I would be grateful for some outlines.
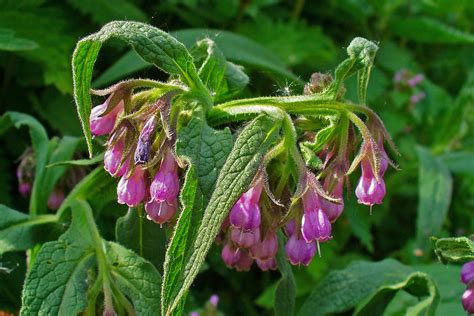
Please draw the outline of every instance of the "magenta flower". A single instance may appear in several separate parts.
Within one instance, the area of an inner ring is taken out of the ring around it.
[[[379,180],[375,177],[373,169],[368,157],[362,158],[361,162],[361,166],[362,174],[355,191],[359,203],[371,206],[375,204],[381,204],[386,192],[385,183],[383,179],[383,176],[388,167],[388,157],[384,149],[382,142],[379,142],[379,159],[380,159],[378,175]]]
[[[210,297],[209,301],[212,306],[217,307],[219,300],[219,296],[215,294],[214,294]]]
[[[91,112],[90,119],[90,127],[92,135],[98,136],[108,134],[113,130],[117,116],[122,111],[124,106],[124,102],[120,101],[110,112],[104,115],[107,109],[112,96],[110,96],[104,103],[94,107]]]
[[[143,164],[148,162],[152,143],[154,139],[153,138],[156,126],[157,119],[154,115],[148,119],[144,125],[140,133],[137,144],[134,157],[135,164]]]
[[[27,182],[21,182],[23,183],[19,183],[18,188],[19,191],[22,196],[26,198],[27,197],[31,194],[32,186],[32,184]]]
[[[315,191],[308,189],[308,191],[304,194],[303,199],[304,213],[302,219],[301,228],[301,232],[304,239],[309,243],[313,241],[323,242],[328,240],[332,238],[331,233],[332,228],[327,216],[321,208],[320,202],[318,197]]]
[[[126,204],[130,207],[136,206],[145,199],[146,191],[146,187],[145,172],[140,166],[136,166],[132,174],[128,178],[126,174],[122,176],[118,184],[117,189],[118,203],[122,204]]]
[[[422,74],[417,74],[408,80],[408,85],[413,88],[415,87],[424,80],[424,75]]]
[[[235,244],[238,248],[248,248],[259,242],[260,236],[260,232],[259,228],[258,228],[251,230],[244,230],[239,228],[233,227],[231,227],[231,239]]]
[[[298,265],[302,264],[306,266],[310,263],[316,252],[316,246],[315,242],[308,243],[302,238],[298,238],[295,234],[290,237],[287,242],[285,248],[287,254],[290,261],[292,265]]]
[[[411,104],[415,104],[419,102],[425,98],[426,96],[425,92],[421,92],[414,94],[410,96],[410,102]]]
[[[296,221],[295,219],[291,219],[286,225],[285,228],[285,232],[287,236],[292,236],[296,231]]]
[[[179,187],[178,168],[173,156],[169,150],[164,155],[162,162],[158,171],[155,175],[150,187],[151,200],[152,199],[158,202],[166,201],[170,202],[175,200],[179,193]]]
[[[259,201],[263,187],[262,181],[258,181],[256,185],[243,194],[231,209],[229,218],[232,226],[245,230],[251,230],[255,229],[259,227],[261,222],[261,214],[259,206]]]
[[[238,260],[235,264],[235,269],[240,272],[249,271],[253,263],[253,259],[252,259],[247,251],[243,250],[238,250],[241,252],[240,256]]]
[[[263,240],[256,243],[250,248],[250,253],[253,258],[261,260],[267,260],[273,258],[276,254],[278,250],[278,244],[277,237],[275,232],[268,231]]]
[[[461,278],[460,276],[461,282],[462,282],[467,285],[471,284],[469,283],[474,283],[474,261],[470,261],[472,262],[465,263],[462,268],[461,271]]]
[[[171,220],[171,218],[175,215],[177,208],[177,201],[169,202],[167,201],[159,202],[152,200],[145,204],[145,210],[149,219],[161,225],[162,224],[167,222]]]
[[[107,149],[104,155],[104,169],[110,174],[115,177],[120,177],[124,175],[127,171],[130,159],[128,157],[125,162],[121,166],[120,163],[121,163],[125,145],[125,140],[122,136],[122,138],[118,140],[115,144]]]
[[[344,208],[343,191],[344,182],[344,178],[343,174],[336,172],[327,175],[324,181],[323,187],[328,194],[335,198],[340,199],[341,203],[337,203],[324,199],[320,199],[321,207],[327,215],[328,219],[331,223],[335,222],[340,216],[342,213]]]
[[[474,313],[474,288],[472,287],[470,287],[465,290],[462,296],[462,304],[464,309],[469,313]]]
[[[240,258],[241,254],[241,252],[230,243],[228,243],[224,245],[224,246],[221,253],[221,257],[223,261],[228,268],[233,268]]]
[[[274,257],[266,260],[256,259],[256,262],[258,266],[262,271],[275,270],[277,269],[277,263]]]
[[[58,210],[65,198],[64,192],[63,191],[59,189],[55,189],[50,195],[48,198],[47,204],[49,209],[54,210]]]

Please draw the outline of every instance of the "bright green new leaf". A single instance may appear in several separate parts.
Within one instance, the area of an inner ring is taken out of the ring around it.
[[[343,270],[332,271],[319,283],[300,309],[298,315],[303,316],[309,315],[313,316],[344,312],[356,307],[356,315],[371,315],[383,313],[388,303],[398,291],[403,290],[420,298],[414,305],[409,307],[404,312],[408,315],[433,315],[439,300],[439,296],[436,286],[429,276],[424,273],[415,270],[392,259],[386,259],[378,262],[369,262],[359,261],[351,264]]]

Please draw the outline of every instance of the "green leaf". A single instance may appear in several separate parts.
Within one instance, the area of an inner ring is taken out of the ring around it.
[[[21,315],[36,315],[40,314],[57,315],[76,315],[85,310],[88,305],[93,304],[89,308],[96,310],[95,305],[99,289],[111,287],[116,303],[125,304],[130,308],[127,298],[131,300],[133,310],[128,310],[129,314],[134,312],[138,315],[148,315],[151,311],[155,312],[159,310],[160,276],[153,265],[133,252],[117,244],[103,240],[100,236],[95,225],[90,207],[84,200],[75,200],[72,204],[72,223],[69,229],[56,241],[45,243],[40,250],[25,282]]]
[[[398,291],[403,290],[420,298],[414,305],[410,307],[404,312],[409,315],[417,315],[422,312],[427,315],[433,315],[439,300],[439,296],[436,286],[427,274],[415,270],[392,259],[386,259],[379,262],[370,262],[358,261],[351,264],[343,270],[332,271],[319,283],[300,309],[298,315],[309,315],[313,316],[344,312],[357,306],[357,315],[369,315],[382,314],[388,303]]]
[[[48,239],[50,237],[52,230],[54,233],[54,227],[58,220],[58,216],[47,214],[49,215],[30,216],[12,209],[6,206],[0,204],[0,255],[6,252],[26,250],[31,248],[37,244]]]
[[[426,250],[429,246],[429,238],[438,234],[445,220],[451,199],[452,191],[452,177],[444,163],[439,158],[432,155],[428,149],[418,146],[417,150],[419,158],[419,194],[417,224],[417,243],[421,249]]]
[[[88,166],[97,164],[103,161],[104,156],[103,152],[102,154],[97,155],[90,159],[86,159],[70,160],[60,161],[48,164],[46,167],[49,168],[66,165],[79,166]]]
[[[183,276],[186,262],[184,259],[189,256],[193,249],[191,247],[195,239],[203,214],[203,209],[208,202],[215,187],[218,175],[232,148],[233,139],[229,129],[217,131],[208,126],[206,122],[195,116],[188,125],[179,132],[176,147],[177,154],[187,160],[190,164],[181,196],[183,208],[166,253],[163,281],[163,302],[169,305],[173,294],[180,289],[180,280]]]
[[[462,151],[464,152],[452,152],[444,154],[440,158],[450,171],[454,173],[467,174],[474,175],[474,152]]]
[[[68,3],[73,7],[81,12],[81,13],[91,15],[93,21],[99,24],[103,24],[115,20],[125,19],[137,21],[142,21],[146,20],[147,16],[141,9],[131,2],[127,0],[116,0],[112,2],[107,0],[68,0]]]
[[[227,62],[226,65],[224,86],[223,90],[220,95],[215,96],[215,102],[221,102],[235,96],[245,88],[249,83],[249,78],[244,71],[242,66],[237,65],[231,62]]]
[[[121,40],[132,46],[135,51],[147,62],[153,64],[162,70],[173,75],[180,75],[183,82],[192,87],[196,85],[202,84],[199,79],[191,56],[184,45],[168,34],[156,28],[146,24],[135,22],[115,21],[107,24],[98,32],[87,37],[81,40],[77,45],[73,55],[73,69],[74,91],[75,99],[78,112],[89,149],[89,153],[92,155],[91,133],[90,132],[89,119],[91,108],[90,86],[94,64],[100,50],[102,43],[112,38],[116,38]]]
[[[116,239],[120,244],[132,250],[139,255],[153,263],[157,269],[161,270],[163,265],[166,247],[166,236],[164,230],[160,228],[157,224],[147,219],[141,206],[136,208],[129,208],[127,213],[122,217],[117,220],[115,229]]]
[[[185,44],[188,48],[192,47],[198,41],[205,38],[211,39],[221,50],[227,60],[253,68],[268,71],[284,78],[301,83],[303,82],[287,68],[284,62],[270,50],[262,46],[258,43],[241,35],[236,34],[228,31],[204,29],[190,29],[186,30],[180,30],[172,33],[177,39]],[[135,52],[132,51],[125,54],[101,75],[94,83],[96,85],[101,85],[118,80],[131,73],[150,67],[150,64],[140,58]]]
[[[474,260],[474,242],[470,239],[466,237],[454,237],[452,238],[442,238],[438,239],[434,238],[433,242],[434,246],[434,250],[439,259],[444,263],[449,262],[464,262]]]
[[[25,126],[29,127],[36,164],[35,169],[35,177],[32,189],[29,208],[32,215],[45,211],[47,201],[42,196],[43,184],[46,164],[48,157],[48,138],[45,128],[33,117],[26,114],[15,112],[8,112],[0,117],[0,136],[11,127],[19,128]]]
[[[202,63],[198,72],[201,79],[211,92],[212,95],[217,96],[221,93],[221,87],[223,82],[226,69],[226,61],[224,55],[213,41],[209,39],[204,39],[195,44],[194,50],[203,52],[200,54],[204,55],[204,59]]]
[[[176,151],[178,155],[183,157],[187,160],[196,168],[200,192],[204,195],[206,203],[209,200],[216,184],[215,183],[219,173],[227,158],[232,148],[233,142],[233,138],[229,129],[219,130],[215,130],[207,125],[205,121],[198,117],[193,117],[187,126],[183,128],[179,131],[176,146]]]
[[[438,20],[428,17],[404,17],[402,18],[392,18],[389,24],[392,32],[403,38],[423,43],[462,44],[474,44],[474,35],[458,30]]]
[[[16,37],[14,31],[7,29],[0,29],[0,50],[11,51],[17,51],[30,50],[38,48],[38,44],[35,42],[27,39],[21,38]]]
[[[284,246],[284,238],[283,234],[279,231],[278,238],[279,247],[276,259],[277,260],[278,268],[281,274],[281,277],[277,284],[276,290],[275,291],[274,304],[275,316],[289,316],[294,315],[295,300],[296,290],[296,286],[291,266],[288,261]]]
[[[201,221],[197,224],[198,228],[195,237],[189,242],[188,250],[183,258],[184,268],[179,275],[174,272],[174,283],[170,284],[167,270],[173,268],[172,264],[165,262],[165,271],[162,298],[162,313],[168,315],[173,313],[187,292],[198,272],[212,243],[220,228],[222,222],[232,206],[243,192],[248,188],[260,165],[264,155],[268,150],[280,125],[266,116],[262,115],[255,119],[245,127],[238,137],[230,154],[220,172],[215,185],[215,189],[205,210]],[[190,215],[184,215],[190,212],[190,208],[185,207],[187,202],[200,206],[201,201],[197,191],[196,179],[194,176],[189,185],[189,197],[181,197],[186,202],[180,219],[189,220]],[[184,240],[188,237],[175,234],[173,242],[177,235]],[[195,172],[190,168],[190,174]],[[187,194],[188,190],[183,192]]]

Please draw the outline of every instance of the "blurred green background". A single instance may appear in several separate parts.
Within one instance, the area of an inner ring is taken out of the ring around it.
[[[314,72],[328,72],[346,57],[345,48],[353,37],[361,36],[376,42],[380,45],[369,86],[368,104],[380,114],[401,152],[401,156],[392,156],[401,170],[389,170],[386,179],[388,193],[383,205],[375,207],[371,217],[367,208],[356,204],[354,194],[348,195],[344,215],[335,225],[334,239],[322,247],[322,258],[315,258],[309,268],[294,268],[297,285],[297,304],[301,303],[330,270],[342,268],[355,259],[379,260],[392,257],[431,275],[440,287],[441,299],[438,315],[464,315],[460,302],[463,287],[459,281],[459,266],[439,264],[432,251],[430,237],[471,235],[474,227],[474,0],[427,0],[423,1],[357,0],[308,1],[246,0],[211,1],[185,0],[152,1],[144,0],[75,0],[57,1],[35,0],[0,0],[0,112],[17,111],[31,114],[42,122],[50,135],[82,136],[73,101],[70,59],[76,42],[111,20],[133,20],[146,22],[170,32],[187,45],[192,45],[196,39],[209,35],[230,60],[244,65],[250,77],[250,85],[241,96],[301,94],[303,86]],[[239,273],[224,268],[216,246],[210,253],[206,267],[192,288],[188,303],[189,310],[200,307],[212,293],[220,294],[220,310],[230,315],[270,315],[278,272],[262,273],[255,269],[248,273]],[[95,68],[94,87],[104,87],[127,77],[146,77],[166,79],[164,74],[142,61],[123,44],[113,41],[104,47]],[[30,142],[27,131],[11,131],[0,139],[0,202],[19,210],[26,209],[27,203],[18,193],[15,172],[18,158]],[[400,291],[385,313],[389,315],[403,314],[404,307],[417,298]],[[99,222],[103,233],[113,235],[114,219],[126,213],[123,208],[113,205],[107,211],[109,217]],[[9,307],[18,306],[20,283],[11,286]],[[347,98],[357,102],[354,77],[347,85]],[[421,73],[425,79],[412,88],[406,81]],[[396,73],[402,74],[402,82],[395,82]],[[23,277],[21,268],[15,271],[19,280]],[[351,179],[354,188],[358,174]],[[6,260],[16,261],[14,254]]]

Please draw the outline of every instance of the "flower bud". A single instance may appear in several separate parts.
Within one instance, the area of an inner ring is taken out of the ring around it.
[[[248,248],[259,242],[260,236],[260,232],[259,228],[257,228],[253,230],[244,230],[239,228],[233,227],[231,229],[231,239],[235,244],[238,248]]]
[[[120,177],[124,175],[127,171],[130,159],[128,157],[125,162],[121,166],[120,163],[121,163],[124,150],[125,143],[125,139],[123,137],[118,140],[115,144],[107,149],[104,155],[104,169],[110,174],[115,177]]]
[[[240,258],[241,254],[241,252],[230,243],[226,243],[228,244],[225,244],[222,250],[221,255],[222,259],[227,267],[229,268],[233,268]]]
[[[232,208],[230,214],[230,222],[232,226],[246,230],[250,230],[255,229],[259,227],[261,222],[261,214],[259,206],[259,201],[263,186],[260,180],[256,185],[243,194],[242,195]]]
[[[103,115],[107,110],[110,101],[112,96],[110,96],[104,103],[94,107],[91,111],[90,118],[90,127],[92,135],[98,136],[108,134],[112,131],[115,125],[116,118],[124,106],[124,102],[120,101],[108,114]]]
[[[155,115],[154,115],[148,119],[142,129],[139,136],[135,153],[134,158],[135,164],[143,164],[148,162],[152,143],[153,143],[154,139],[155,132],[157,119]]]
[[[285,232],[287,236],[293,236],[296,231],[296,221],[295,219],[291,219],[286,225],[285,228]]]
[[[64,192],[63,191],[59,189],[55,189],[50,195],[48,198],[47,204],[49,209],[54,210],[58,210],[65,198]]]
[[[474,283],[474,261],[470,261],[472,262],[465,263],[462,268],[461,271],[461,282],[462,282],[467,285],[471,283]]]
[[[308,243],[302,238],[297,238],[296,234],[290,237],[287,242],[285,248],[287,254],[290,261],[293,265],[298,265],[302,264],[308,266],[316,252],[316,246],[315,242]]]
[[[275,232],[267,232],[264,239],[254,244],[250,249],[250,253],[253,258],[261,260],[267,260],[275,256],[278,250],[278,244],[277,237]]]
[[[159,169],[155,175],[150,187],[151,198],[159,202],[166,201],[170,202],[176,199],[179,193],[179,180],[177,170],[177,165],[172,154],[168,150],[164,156]]]
[[[140,166],[136,166],[132,174],[128,178],[126,174],[122,176],[118,184],[117,189],[118,203],[122,204],[126,204],[130,207],[137,206],[145,197],[146,193],[146,189],[145,172]]]
[[[371,206],[375,204],[381,204],[386,192],[385,184],[381,174],[379,177],[379,182],[375,177],[372,168],[368,159],[366,157],[361,161],[362,175],[356,188],[355,192],[359,203]]]
[[[275,259],[276,258],[270,258],[266,260],[255,259],[258,266],[262,271],[275,270],[277,269],[277,263]]]
[[[344,208],[343,192],[344,180],[344,176],[338,172],[334,172],[326,176],[323,186],[326,192],[330,195],[335,198],[340,199],[341,203],[337,203],[324,199],[324,198],[320,200],[321,204],[321,207],[326,214],[328,218],[328,220],[332,223],[336,221],[342,213]]]
[[[18,188],[19,191],[22,196],[26,198],[27,197],[31,194],[32,186],[32,184],[27,182],[22,182],[24,183],[19,183]]]
[[[474,288],[472,287],[470,287],[465,290],[462,296],[462,304],[464,309],[469,313],[474,313]]]
[[[253,259],[250,256],[247,251],[243,250],[239,250],[241,253],[239,260],[237,261],[235,265],[235,269],[239,272],[249,271],[253,263]]]
[[[167,223],[175,214],[177,209],[177,201],[169,202],[167,201],[159,202],[152,200],[145,204],[145,210],[147,213],[149,219],[159,224]]]

